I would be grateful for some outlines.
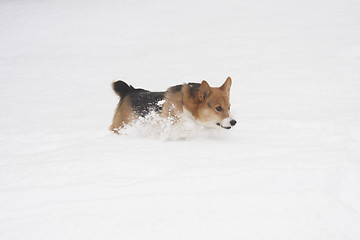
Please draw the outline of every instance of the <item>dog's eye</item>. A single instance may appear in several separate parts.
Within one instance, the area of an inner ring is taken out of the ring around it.
[[[224,109],[220,106],[216,107],[216,110],[219,111],[219,112],[223,110]]]

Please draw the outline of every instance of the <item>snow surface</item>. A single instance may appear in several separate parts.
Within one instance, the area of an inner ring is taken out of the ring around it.
[[[270,1],[114,1],[58,1],[2,0],[0,6],[0,239],[88,239],[287,239],[360,240],[360,2],[356,0]],[[107,131],[118,99],[109,86],[114,79],[122,79],[136,87],[159,91],[183,82],[199,82],[205,78],[213,86],[220,86],[228,75],[234,80],[231,95],[232,111],[238,123],[234,129],[213,131],[188,125],[170,131],[166,123],[161,131],[152,124],[127,128],[127,135],[119,136]]]

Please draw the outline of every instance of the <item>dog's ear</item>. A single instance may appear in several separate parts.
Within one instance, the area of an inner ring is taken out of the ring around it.
[[[231,84],[232,86],[232,80],[229,76],[224,83],[220,88],[220,89],[226,91],[229,95]]]
[[[200,87],[199,92],[199,98],[200,102],[206,101],[205,100],[209,95],[211,91],[211,89],[208,83],[204,80],[203,80]]]

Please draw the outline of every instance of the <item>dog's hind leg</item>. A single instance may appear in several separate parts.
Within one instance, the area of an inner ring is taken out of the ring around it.
[[[121,112],[119,111],[120,107],[120,106],[118,106],[115,111],[115,112],[112,123],[109,128],[109,130],[115,132],[113,133],[119,134],[119,130],[124,127],[124,126],[121,116]],[[120,105],[120,103],[118,104]]]
[[[125,126],[127,124],[135,119],[136,119],[136,115],[133,110],[130,103],[129,99],[127,96],[120,100],[120,101],[115,111],[112,123],[109,128],[109,129],[115,133],[119,134],[119,130]]]

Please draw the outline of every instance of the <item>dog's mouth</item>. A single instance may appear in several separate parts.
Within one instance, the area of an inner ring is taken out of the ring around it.
[[[231,126],[226,127],[226,126],[221,125],[220,123],[216,123],[216,125],[221,127],[225,129],[231,129]]]
[[[235,121],[237,120],[231,119],[225,119],[227,120],[222,122],[226,122],[227,123],[227,121],[230,125],[230,126],[227,124],[225,126],[220,123],[221,122],[216,123],[216,125],[221,127],[225,129],[230,129],[234,126],[235,126],[237,122]]]

